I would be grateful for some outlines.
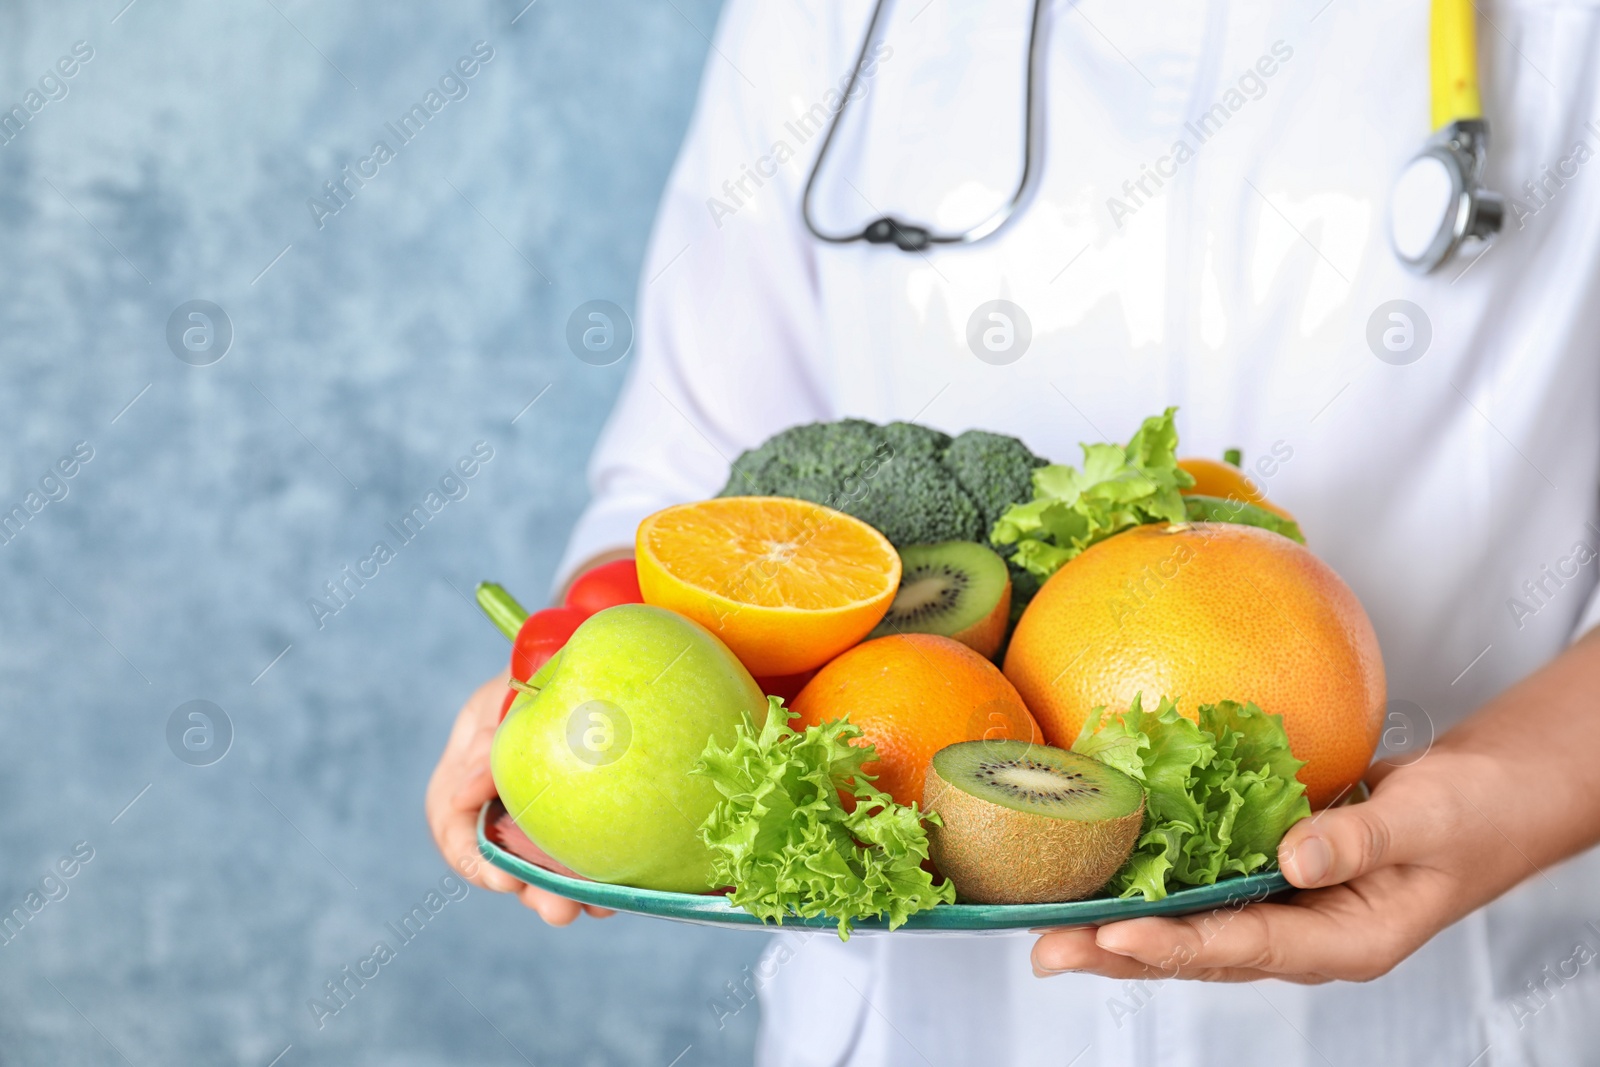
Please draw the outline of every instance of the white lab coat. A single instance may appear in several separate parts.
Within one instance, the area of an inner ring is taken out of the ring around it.
[[[1290,455],[1259,480],[1363,599],[1383,644],[1391,698],[1422,709],[1391,728],[1439,732],[1545,661],[1594,619],[1600,438],[1600,124],[1600,9],[1586,0],[1497,0],[1479,16],[1484,100],[1494,132],[1488,182],[1516,199],[1493,250],[1422,279],[1405,274],[1387,247],[1390,182],[1428,133],[1427,3],[1374,0],[1207,2],[1053,4],[1048,23],[1046,150],[1038,193],[1014,227],[975,248],[908,254],[884,247],[818,245],[801,227],[799,193],[821,138],[802,117],[827,113],[870,13],[868,1],[729,0],[706,68],[697,113],[663,202],[640,287],[635,363],[590,469],[595,498],[575,530],[563,571],[599,549],[631,544],[636,521],[661,505],[714,494],[736,454],[790,424],[849,415],[1016,433],[1042,454],[1073,463],[1079,440],[1126,439],[1142,417],[1177,403],[1184,454]],[[1386,977],[1366,985],[1119,983],[1084,975],[1034,979],[1026,958],[1033,938],[811,937],[768,960],[760,1054],[762,1064],[1218,1064],[1578,1064],[1600,1059],[1600,860],[1589,854],[1545,873],[1439,936]],[[818,219],[832,229],[855,228],[885,212],[956,228],[978,221],[1009,194],[1019,166],[1023,42],[1030,0],[914,0],[893,9],[877,67],[854,103],[819,186]],[[965,339],[971,311],[996,297],[1020,304],[1032,322],[1032,346],[1008,366],[978,360]],[[1367,341],[1373,311],[1398,298],[1423,308],[1433,336],[1422,358],[1399,366],[1378,359]]]

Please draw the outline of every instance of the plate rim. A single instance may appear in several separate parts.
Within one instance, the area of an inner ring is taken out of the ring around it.
[[[941,904],[912,916],[893,932],[974,934],[1011,932],[1048,927],[1093,926],[1142,916],[1173,916],[1238,908],[1293,888],[1278,868],[1175,891],[1160,901],[1146,901],[1141,898],[1100,898],[1058,903],[1017,905]],[[726,928],[736,927],[774,932],[792,928],[837,930],[838,922],[825,916],[810,918],[790,916],[772,924],[728,903],[724,895],[676,893],[566,877],[500,847],[486,832],[489,813],[500,802],[497,796],[481,806],[476,822],[479,854],[488,862],[525,882],[577,902],[650,917]],[[852,933],[889,933],[887,919],[874,918],[852,921]]]

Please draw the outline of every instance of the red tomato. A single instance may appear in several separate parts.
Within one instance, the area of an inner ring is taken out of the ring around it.
[[[573,632],[587,617],[584,613],[568,607],[546,608],[530,615],[520,629],[513,645],[510,664],[511,676],[517,680],[526,682],[564,645]]]
[[[577,578],[566,595],[565,606],[583,613],[586,617],[606,608],[623,604],[643,603],[634,560],[628,559],[610,562],[592,568]]]
[[[514,688],[509,687],[503,701],[499,713],[498,720],[503,721],[519,692]]]

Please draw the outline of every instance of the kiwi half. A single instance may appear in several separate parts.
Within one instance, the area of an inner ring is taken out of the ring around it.
[[[1007,565],[994,551],[974,542],[954,541],[935,544],[905,546],[899,549],[903,567],[900,586],[888,611],[868,639],[902,633],[926,633],[949,637],[973,649],[981,655],[993,658],[1006,636],[1011,594],[1011,581]]]
[[[1059,902],[1081,899],[1101,889],[1127,860],[1139,836],[1145,808],[1144,789],[1133,778],[1092,758],[1047,746],[1012,740],[981,740],[956,743],[935,753],[925,779],[923,809],[940,814],[943,825],[930,828],[930,855],[938,869],[953,882],[960,898],[974,903],[1009,904]]]

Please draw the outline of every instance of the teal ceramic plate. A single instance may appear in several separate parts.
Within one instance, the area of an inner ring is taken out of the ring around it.
[[[960,935],[996,933],[1041,927],[1094,925],[1143,916],[1188,914],[1256,902],[1290,887],[1283,875],[1275,870],[1172,893],[1160,902],[1104,898],[1053,904],[1019,905],[940,905],[911,917],[897,932]],[[575,901],[643,915],[714,926],[760,928],[764,925],[758,918],[728,904],[723,896],[687,894],[640,889],[566,876],[540,864],[548,862],[513,825],[497,799],[481,809],[478,824],[479,851],[491,863],[526,882]],[[787,918],[783,926],[834,929],[838,923],[824,918],[808,919]],[[852,925],[856,933],[887,932],[887,921],[863,920]]]

